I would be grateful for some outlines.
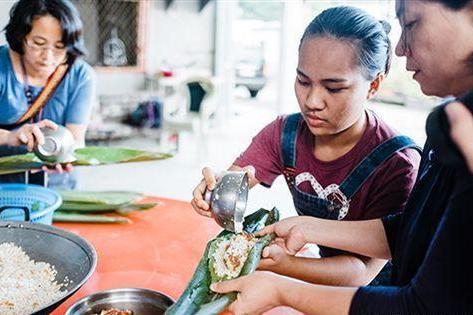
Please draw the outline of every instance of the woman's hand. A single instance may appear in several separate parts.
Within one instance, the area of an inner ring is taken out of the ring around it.
[[[44,142],[44,138],[43,134],[39,128],[50,128],[54,130],[57,130],[57,125],[53,122],[49,120],[43,120],[39,122],[34,124],[25,124],[16,130],[10,131],[7,137],[7,145],[11,146],[15,146],[26,145],[28,151],[32,151],[37,142],[41,146]]]
[[[215,187],[217,180],[216,176],[212,169],[205,167],[202,171],[203,178],[201,181],[193,191],[193,199],[191,200],[191,204],[195,211],[201,215],[211,217],[210,205],[206,202],[204,200],[206,190],[212,191]],[[246,166],[248,167],[240,168],[236,169],[235,166],[229,169],[233,171],[240,170],[244,171],[248,174],[248,178],[250,182],[254,181],[255,177],[255,170],[253,166]]]
[[[49,174],[59,173],[61,174],[67,172],[71,172],[73,169],[73,165],[70,163],[66,163],[68,164],[56,164],[49,167],[47,166],[43,166],[42,169],[45,172]]]
[[[209,167],[205,167],[202,171],[203,178],[201,181],[193,191],[193,199],[191,200],[191,204],[195,211],[201,215],[211,217],[210,207],[208,203],[204,201],[205,194],[206,190],[213,190],[215,187],[217,179],[213,171]]]
[[[280,239],[279,244],[289,255],[294,255],[306,244],[310,242],[310,240],[307,233],[315,228],[314,226],[313,218],[305,216],[299,216],[295,217],[291,217],[280,221],[272,225],[266,227],[257,233],[258,236],[274,233]]]
[[[241,315],[260,314],[273,308],[284,304],[282,291],[286,288],[286,283],[291,281],[287,278],[270,272],[262,271],[257,271],[249,275],[241,277],[236,279],[213,284],[211,288],[214,292],[221,293],[238,292],[237,299],[229,306],[229,310],[236,315]]]
[[[44,136],[40,129],[41,128],[50,128],[57,131],[58,126],[53,122],[49,120],[43,120],[39,122],[34,124],[24,124],[19,128],[13,131],[9,132],[7,139],[7,145],[13,146],[26,145],[27,149],[31,152],[36,144],[42,145],[44,142]],[[59,173],[70,172],[74,169],[71,163],[68,163],[63,165],[59,164],[56,164],[52,166],[43,166],[42,170],[48,173]]]
[[[471,172],[473,172],[473,117],[469,110],[461,103],[456,102],[446,105],[446,112],[450,122],[451,128],[450,134],[455,143],[457,144],[464,157]]]
[[[263,270],[272,271],[281,274],[280,270],[284,270],[288,268],[290,264],[291,257],[294,257],[287,253],[287,249],[285,247],[285,243],[283,239],[277,238],[274,242],[265,248],[262,253],[262,258],[258,267],[259,270]]]

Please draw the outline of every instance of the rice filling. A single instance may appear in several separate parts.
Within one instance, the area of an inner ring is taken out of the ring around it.
[[[228,238],[224,238],[218,241],[216,245],[216,249],[212,256],[213,269],[217,277],[221,279],[232,279],[239,276],[251,250],[256,243],[257,239],[253,236],[249,234],[234,234]]]

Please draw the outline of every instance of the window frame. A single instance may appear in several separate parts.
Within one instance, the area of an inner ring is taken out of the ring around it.
[[[137,23],[138,27],[137,34],[137,65],[133,66],[125,66],[121,67],[117,66],[93,66],[94,70],[98,73],[145,73],[146,43],[147,30],[148,22],[148,14],[150,6],[150,1],[138,1],[138,10]]]

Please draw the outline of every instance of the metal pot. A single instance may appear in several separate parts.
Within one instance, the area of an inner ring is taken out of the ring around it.
[[[241,232],[241,230],[247,203],[249,188],[249,183],[247,173],[240,171],[226,171],[218,180],[215,188],[211,191],[207,190],[205,194],[205,200],[210,206],[212,215],[216,222],[225,229],[234,232]]]
[[[97,263],[97,255],[94,248],[84,239],[75,234],[52,226],[35,223],[18,222],[8,221],[0,221],[0,243],[10,242],[17,246],[21,247],[28,256],[35,261],[39,261],[46,262],[54,266],[57,272],[56,279],[59,284],[67,277],[70,281],[65,288],[67,292],[65,296],[52,302],[36,312],[35,314],[49,314],[74,293],[87,281],[94,271]]]
[[[167,308],[173,304],[173,300],[169,297],[159,292],[147,289],[133,288],[119,288],[95,293],[85,297],[78,301],[67,310],[66,315],[85,315],[100,314],[101,311],[113,308],[123,310],[128,310],[138,315],[159,315],[163,314]]]
[[[46,161],[52,163],[68,163],[73,162],[77,159],[74,154],[75,144],[74,138],[71,132],[67,128],[62,126],[58,126],[56,130],[49,128],[41,128],[41,132],[43,133],[44,137],[44,142],[41,146],[37,144],[34,148],[34,152],[41,160]]]

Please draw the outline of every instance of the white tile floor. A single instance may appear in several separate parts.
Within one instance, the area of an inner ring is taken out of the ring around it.
[[[190,200],[192,190],[201,178],[201,170],[204,165],[210,166],[217,170],[222,170],[229,166],[237,155],[250,143],[251,139],[262,127],[275,118],[275,112],[264,99],[260,100],[239,99],[233,109],[237,112],[223,127],[211,129],[208,137],[209,149],[208,154],[200,166],[197,158],[197,154],[192,135],[184,133],[181,136],[181,145],[180,150],[173,158],[163,161],[127,164],[108,166],[78,168],[81,188],[91,190],[134,190],[154,195],[184,200]],[[427,110],[411,109],[398,106],[379,104],[374,104],[370,106],[383,118],[398,130],[412,137],[421,145],[425,140],[424,126]],[[282,212],[283,217],[294,214],[294,209],[289,192],[282,177],[279,177],[271,189],[267,189],[260,186],[253,188],[249,196],[248,211],[255,210],[261,207],[270,208],[277,206]],[[153,150],[158,150],[158,143],[154,140],[143,138],[115,144],[118,145]]]

